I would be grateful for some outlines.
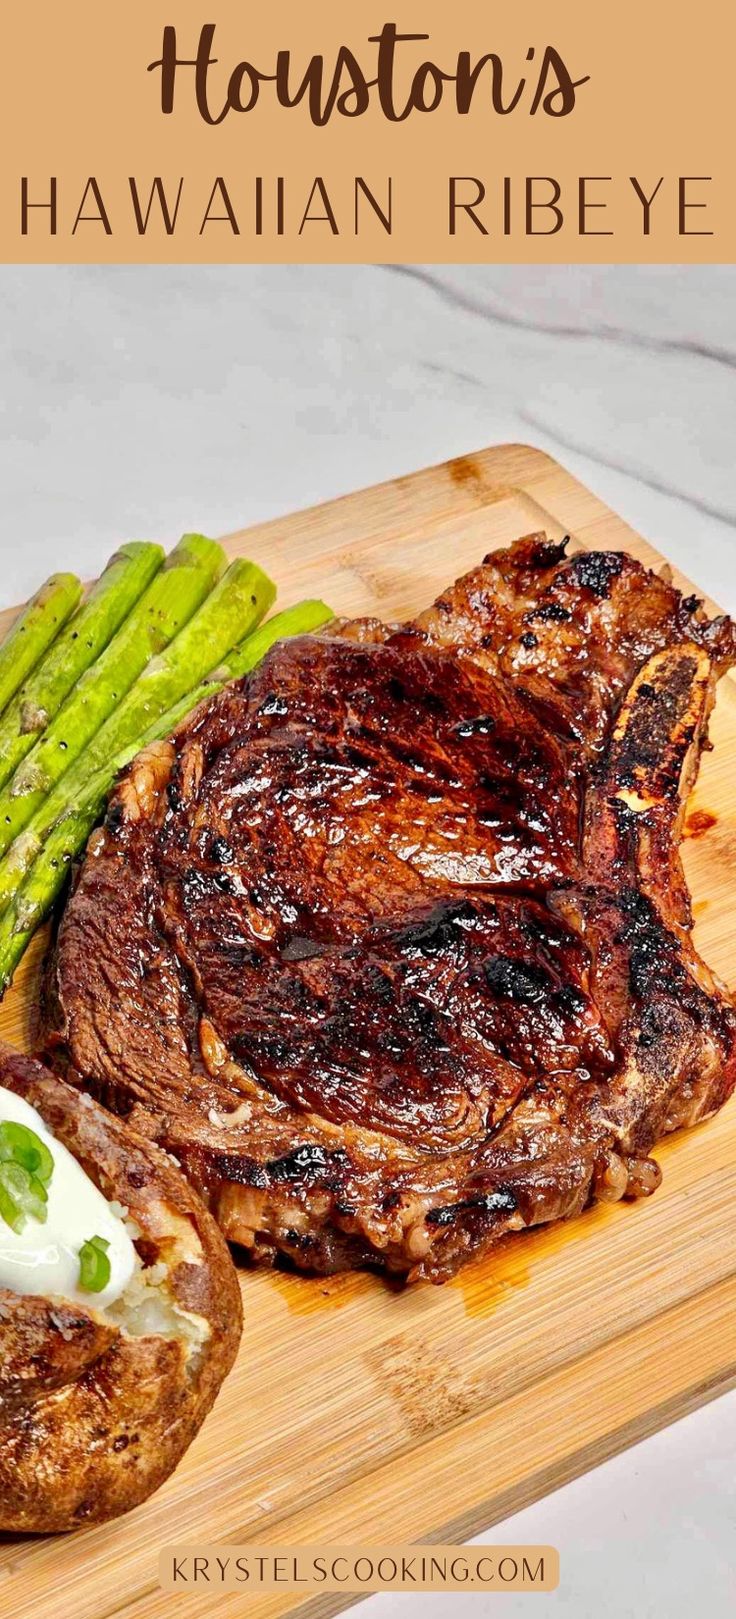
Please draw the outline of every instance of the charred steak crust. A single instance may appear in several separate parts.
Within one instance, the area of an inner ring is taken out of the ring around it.
[[[261,1262],[286,1254],[300,1267],[324,1271],[364,1264],[439,1282],[505,1232],[577,1213],[589,1200],[652,1192],[660,1176],[648,1153],[663,1132],[705,1117],[723,1103],[736,1081],[736,1012],[692,947],[689,901],[677,850],[684,797],[696,773],[718,675],[735,660],[736,632],[621,551],[578,554],[535,534],[489,557],[412,623],[395,629],[364,621],[275,646],[257,672],[203,706],[173,737],[142,754],[123,776],[61,921],[48,977],[45,1048],[59,1066],[173,1152],[210,1203],[226,1234]]]

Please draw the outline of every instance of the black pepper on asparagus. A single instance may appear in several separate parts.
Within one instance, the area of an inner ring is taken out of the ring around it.
[[[0,794],[0,855],[4,854],[37,812],[42,812],[46,798],[129,691],[152,657],[162,652],[198,608],[224,570],[226,559],[220,544],[201,535],[185,535],[168,557],[97,660],[84,672],[52,720],[45,727]]]
[[[51,576],[19,612],[0,645],[0,715],[4,712],[8,704],[44,655],[78,605],[82,594],[81,581],[72,573],[58,573]]]
[[[161,546],[145,542],[128,542],[115,553],[79,608],[19,689],[0,720],[0,787],[6,784],[58,710],[80,677],[97,659],[162,564],[164,555]]]

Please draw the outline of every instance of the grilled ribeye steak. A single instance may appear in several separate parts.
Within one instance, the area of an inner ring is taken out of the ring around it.
[[[692,946],[690,905],[677,851],[684,802],[703,745],[717,677],[736,657],[736,631],[621,552],[578,553],[534,535],[490,557],[409,626],[355,623],[276,645],[253,676],[229,687],[128,769],[94,838],[59,930],[48,982],[47,1049],[67,1072],[172,1150],[209,1201],[227,1235],[262,1262],[281,1255],[318,1272],[360,1264],[439,1281],[505,1232],[576,1213],[592,1199],[652,1192],[660,1176],[648,1153],[663,1132],[703,1119],[723,1103],[736,1081],[736,1012]]]

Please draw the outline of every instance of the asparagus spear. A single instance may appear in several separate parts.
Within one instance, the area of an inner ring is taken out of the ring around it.
[[[82,674],[97,658],[161,565],[164,554],[160,546],[144,542],[129,542],[116,552],[76,613],[43,659],[19,690],[0,721],[0,787],[5,785]]]
[[[201,703],[215,695],[229,682],[242,677],[253,670],[276,641],[313,631],[334,617],[332,610],[319,600],[305,600],[274,615],[249,635],[210,672],[201,683],[170,709],[152,729],[115,767],[115,776],[149,740],[156,740],[171,734],[179,723]]]
[[[84,845],[95,823],[101,814],[116,771],[103,766],[82,786],[78,799],[56,822],[41,847],[13,901],[0,916],[0,999],[4,993],[35,931],[48,914],[62,888],[70,865],[75,855]],[[135,755],[136,749],[132,748],[118,756],[116,763],[121,769]],[[146,740],[154,740],[155,724]]]
[[[19,887],[0,918],[0,998],[4,992],[37,927],[49,913],[62,888],[72,860],[79,854],[103,810],[110,790],[118,774],[146,744],[169,735],[197,704],[220,689],[230,679],[239,677],[253,669],[276,640],[313,630],[333,616],[321,601],[307,601],[274,616],[253,633],[213,670],[210,678],[185,695],[132,742],[84,782],[74,800],[68,800],[42,844],[19,877]]]
[[[80,797],[89,778],[103,766],[112,766],[118,755],[131,745],[135,747],[150,726],[201,681],[206,672],[222,659],[244,634],[256,626],[275,598],[275,586],[259,567],[243,559],[236,559],[196,613],[163,652],[151,660],[130,690],[43,802],[0,862],[0,909],[10,899],[35,858],[59,815]]]
[[[0,713],[4,711],[11,699],[42,657],[79,603],[82,593],[82,586],[78,578],[70,573],[58,573],[51,576],[18,614],[0,646]]]
[[[179,723],[201,703],[215,695],[228,683],[244,676],[257,666],[274,643],[280,640],[311,632],[333,619],[334,613],[321,600],[307,599],[271,617],[237,646],[206,676],[202,682],[169,710],[163,718],[116,766],[112,779],[149,740],[156,740],[171,734]],[[4,902],[2,886],[3,868],[0,862],[0,912]]]
[[[76,759],[144,669],[150,658],[163,650],[204,599],[224,567],[226,558],[218,543],[198,535],[184,535],[99,658],[86,670],[53,720],[14,773],[11,781],[0,795],[0,856],[4,853],[42,805],[47,794]]]
[[[258,665],[271,646],[279,640],[313,631],[327,622],[334,616],[331,609],[317,599],[303,601],[274,615],[263,623],[228,655],[219,669],[213,670],[204,684],[203,695],[211,694],[213,685],[222,684],[245,675]]]

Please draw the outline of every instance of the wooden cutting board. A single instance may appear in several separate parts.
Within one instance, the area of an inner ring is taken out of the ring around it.
[[[736,1378],[736,1109],[734,1102],[717,1119],[663,1146],[664,1186],[649,1203],[593,1209],[573,1224],[507,1240],[498,1252],[441,1289],[421,1285],[400,1293],[367,1274],[312,1281],[275,1273],[242,1275],[246,1326],[239,1361],[203,1430],[176,1474],[152,1501],[116,1524],[57,1539],[0,1543],[0,1615],[41,1619],[67,1611],[78,1619],[190,1619],[214,1610],[224,1619],[244,1611],[243,1596],[164,1596],[157,1585],[157,1555],[168,1544],[198,1541],[347,1545],[459,1539],[488,1526],[731,1386]],[[555,461],[525,446],[490,449],[228,538],[228,551],[256,557],[279,582],[279,605],[319,593],[340,613],[411,614],[491,549],[532,530],[571,535],[582,546],[624,547],[652,566],[663,558]],[[711,732],[716,751],[706,757],[690,811],[685,860],[695,900],[697,942],[713,968],[736,984],[733,913],[736,900],[736,685],[723,680]],[[0,1011],[0,1033],[20,1045],[32,1038],[40,944]],[[264,1619],[300,1605],[299,1592],[248,1598],[248,1612]],[[332,1613],[349,1599],[324,1597],[306,1604],[310,1615]]]

